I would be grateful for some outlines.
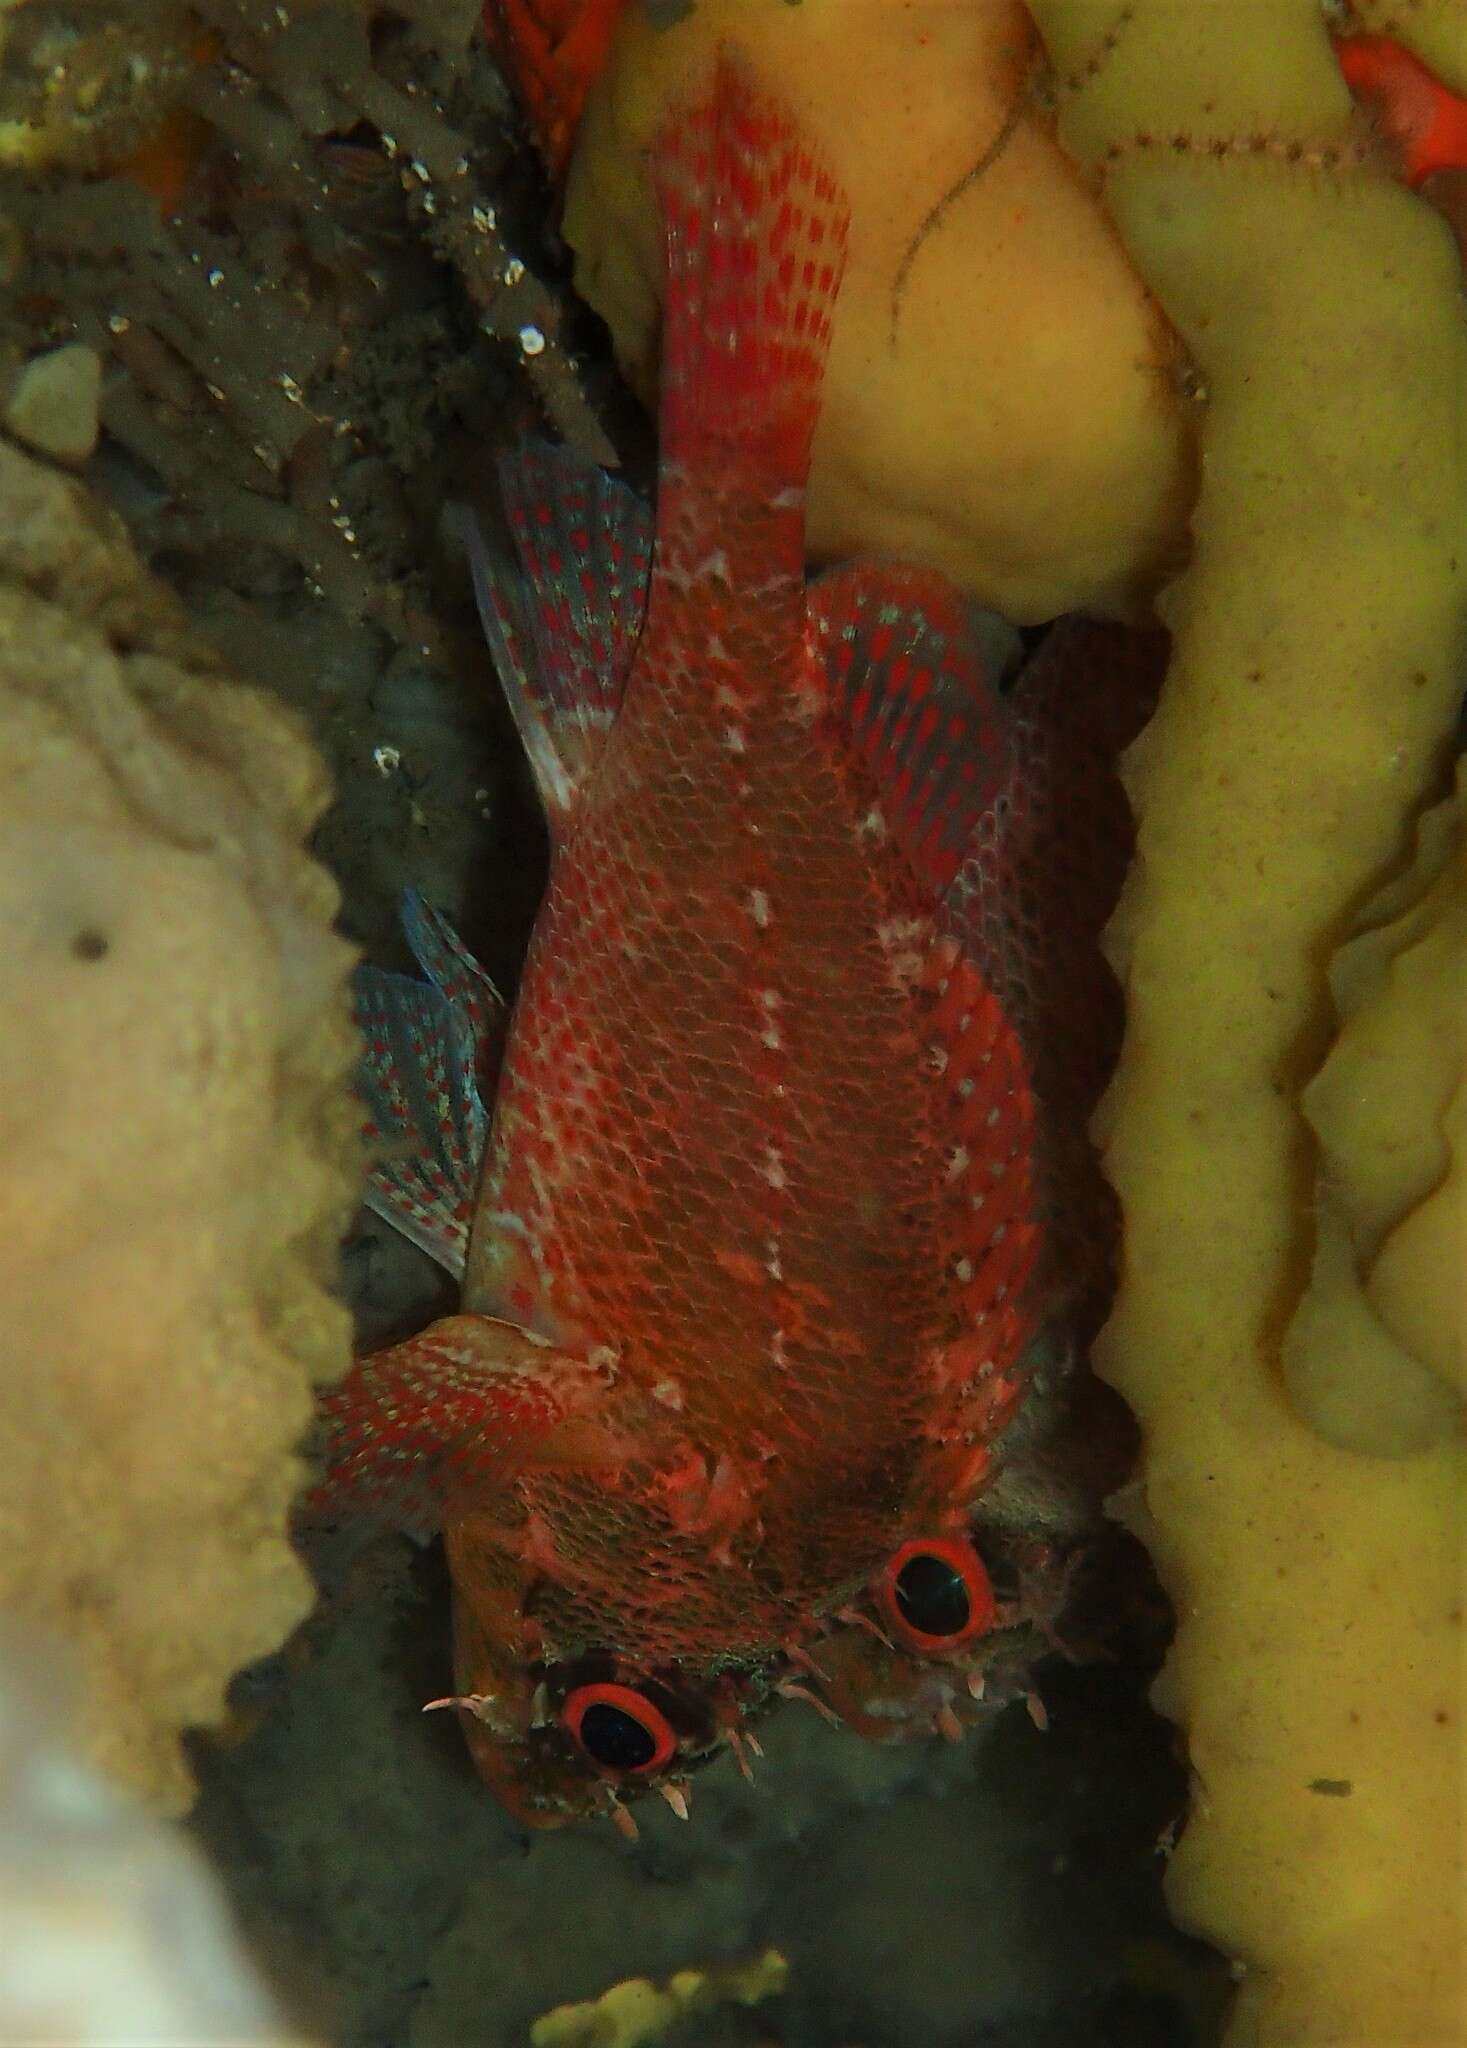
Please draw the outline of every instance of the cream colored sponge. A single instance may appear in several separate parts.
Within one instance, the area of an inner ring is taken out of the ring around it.
[[[346,945],[331,934],[335,890],[301,848],[325,796],[322,770],[293,725],[266,698],[223,674],[81,488],[0,444],[0,1222],[5,1277],[0,1349],[0,1603],[33,1639],[66,1638],[79,1658],[81,1733],[94,1760],[168,1807],[190,1796],[179,1730],[219,1719],[224,1685],[241,1665],[275,1647],[310,1604],[310,1584],[286,1537],[286,1512],[301,1469],[292,1449],[310,1417],[312,1381],[347,1365],[348,1318],[327,1290],[354,1186]]]

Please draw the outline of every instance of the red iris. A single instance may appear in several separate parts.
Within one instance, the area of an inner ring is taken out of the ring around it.
[[[952,1652],[988,1630],[994,1622],[997,1607],[989,1573],[973,1544],[958,1536],[938,1536],[910,1539],[892,1555],[875,1583],[874,1596],[884,1627],[909,1649],[930,1654]]]
[[[602,1773],[619,1776],[646,1776],[662,1768],[677,1751],[677,1735],[667,1718],[649,1698],[631,1686],[612,1681],[577,1686],[567,1697],[561,1711],[562,1722],[589,1761]]]

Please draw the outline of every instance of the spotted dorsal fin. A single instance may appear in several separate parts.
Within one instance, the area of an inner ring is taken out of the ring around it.
[[[500,477],[505,514],[519,560],[519,574],[489,548],[474,521],[467,522],[466,539],[480,617],[552,826],[562,828],[618,709],[642,624],[651,564],[652,526],[649,511],[627,486],[561,448],[528,443],[501,462]]]

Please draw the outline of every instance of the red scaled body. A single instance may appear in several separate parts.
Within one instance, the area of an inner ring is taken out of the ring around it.
[[[507,1043],[465,1266],[464,1313],[360,1367],[330,1400],[334,1495],[400,1493],[442,1522],[454,1577],[460,1709],[480,1768],[522,1818],[544,1823],[619,1806],[623,1793],[659,1782],[680,1806],[680,1778],[778,1688],[834,1650],[842,1616],[962,1666],[1002,1616],[968,1530],[1020,1392],[1020,1361],[1055,1293],[1045,1147],[1037,1140],[1019,951],[1007,959],[992,824],[1012,803],[1006,714],[970,644],[961,603],[937,577],[867,564],[803,584],[802,493],[845,231],[843,202],[782,114],[725,58],[711,96],[667,131],[658,161],[670,263],[656,544],[631,494],[559,453],[528,454],[505,471],[506,505],[529,587],[477,561],[485,621],[551,817],[552,869]],[[893,1720],[912,1696],[951,1722],[950,1685],[929,1693],[886,1675]],[[449,1120],[451,1053],[435,1069],[434,1112]]]

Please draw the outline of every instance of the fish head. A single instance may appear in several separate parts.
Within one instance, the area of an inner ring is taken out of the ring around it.
[[[972,1519],[963,1527],[908,1538],[891,1552],[858,1599],[839,1611],[837,1628],[818,1645],[824,1701],[841,1720],[868,1739],[887,1741],[939,1733],[956,1740],[982,1709],[1027,1692],[1034,1659],[1054,1646],[1052,1621],[1068,1577],[1066,1556],[1055,1543],[982,1528]]]
[[[689,1778],[729,1748],[743,1765],[747,1726],[774,1692],[781,1662],[776,1656],[643,1663],[608,1649],[581,1645],[561,1656],[537,1609],[540,1578],[487,1569],[486,1530],[458,1525],[445,1531],[454,1583],[454,1648],[459,1694],[433,1705],[458,1708],[469,1752],[481,1777],[521,1826],[547,1829],[598,1817],[610,1818],[629,1837],[637,1832],[629,1807],[650,1793],[660,1794],[680,1817],[687,1818]]]

